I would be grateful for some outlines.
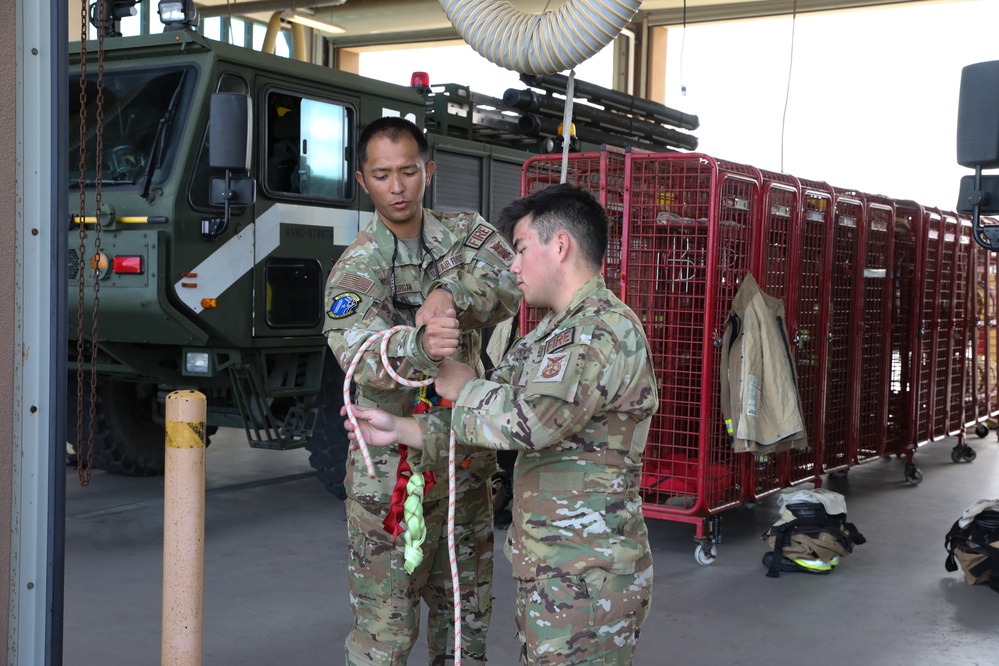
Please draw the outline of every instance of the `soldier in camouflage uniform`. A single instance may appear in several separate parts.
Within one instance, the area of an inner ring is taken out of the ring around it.
[[[657,389],[647,340],[638,317],[607,288],[599,272],[607,246],[606,218],[599,204],[586,191],[560,184],[512,204],[500,217],[504,231],[513,223],[514,271],[528,304],[552,309],[536,328],[517,343],[489,381],[475,378],[472,368],[445,360],[436,382],[438,394],[454,400],[452,422],[458,443],[519,451],[514,470],[514,518],[505,548],[517,582],[517,622],[526,664],[630,664],[651,599],[652,561],[639,491],[642,458],[652,417],[658,407]],[[364,410],[358,421],[371,440],[394,439],[424,447],[424,461],[438,457],[448,442],[439,418],[399,419],[377,410]]]
[[[450,354],[480,371],[481,329],[514,315],[521,297],[509,268],[513,255],[506,241],[478,213],[444,213],[422,208],[423,195],[434,171],[424,134],[411,122],[397,118],[381,118],[364,129],[359,140],[357,180],[374,202],[377,214],[370,225],[361,231],[333,268],[326,289],[326,333],[331,348],[345,371],[368,336],[400,324],[415,328],[393,334],[387,352],[397,373],[414,380],[436,375],[439,361]],[[355,624],[346,641],[347,665],[404,665],[419,632],[421,597],[428,605],[429,664],[436,666],[453,663],[453,594],[444,526],[447,516],[447,457],[436,469],[438,482],[426,493],[423,507],[427,529],[423,563],[410,575],[404,570],[402,552],[385,525],[400,462],[399,449],[393,445],[371,451],[377,478],[370,479],[360,455],[350,456],[346,475],[350,596]],[[455,527],[463,610],[463,664],[480,664],[485,662],[486,632],[491,613],[493,534],[490,478],[496,469],[495,453],[475,449],[460,457],[456,479],[458,498]],[[418,390],[401,386],[383,369],[379,343],[366,351],[354,374],[357,404],[377,406],[402,416],[413,412]]]

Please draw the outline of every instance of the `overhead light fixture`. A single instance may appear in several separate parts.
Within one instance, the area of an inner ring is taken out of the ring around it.
[[[193,0],[160,0],[158,7],[158,13],[165,31],[197,27],[198,23],[198,16],[197,7]]]
[[[299,10],[287,10],[282,13],[281,18],[319,31],[331,34],[338,34],[345,33],[346,29],[335,24],[319,19],[312,15]]]

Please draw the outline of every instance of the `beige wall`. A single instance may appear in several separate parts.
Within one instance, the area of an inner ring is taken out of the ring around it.
[[[9,610],[0,625],[0,636],[4,656],[8,642],[10,598],[11,506],[12,490],[14,404],[9,397],[14,395],[13,375],[14,365],[15,306],[14,270],[0,271],[0,349],[5,350],[0,361],[0,394],[9,398],[0,401],[0,497],[0,570],[4,574],[0,578],[0,607]],[[16,96],[8,94],[0,96],[0,127],[8,128],[7,132],[0,132],[0,154],[7,157],[0,160],[0,237],[11,239],[15,238],[16,216],[16,187],[15,132],[11,131],[15,126]],[[15,2],[11,0],[0,0],[0,90],[12,91],[16,89],[15,62],[16,36]],[[15,244],[11,242],[0,243],[0,264],[11,269],[15,266]]]
[[[647,57],[647,89],[644,94],[646,98],[665,105],[665,75],[666,63],[667,27],[653,27],[648,32],[649,41]]]

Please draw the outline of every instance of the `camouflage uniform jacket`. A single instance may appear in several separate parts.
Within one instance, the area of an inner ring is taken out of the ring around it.
[[[596,275],[577,292],[565,313],[549,314],[511,350],[492,376],[492,380],[472,380],[463,388],[453,408],[452,423],[459,443],[520,451],[514,469],[514,515],[505,550],[518,580],[581,574],[590,569],[604,569],[615,574],[635,574],[635,563],[650,555],[639,490],[642,459],[651,420],[658,407],[657,389],[647,339],[636,315],[606,288],[602,277]],[[428,423],[425,455],[434,458],[446,442]]]
[[[463,333],[454,358],[480,369],[481,329],[510,317],[518,310],[521,294],[509,269],[513,256],[511,248],[496,230],[475,212],[446,213],[423,209],[423,239],[430,252],[421,249],[422,256],[414,256],[377,217],[359,234],[334,266],[328,279],[325,298],[326,322],[324,328],[330,347],[345,370],[362,344],[373,333],[399,325],[414,326],[416,309],[395,308],[392,297],[392,256],[397,247],[395,266],[396,295],[399,300],[419,305],[430,291],[442,285],[450,290]],[[401,386],[384,370],[379,342],[367,349],[354,373],[358,404],[377,406],[401,416],[412,412],[418,390]],[[377,478],[369,479],[358,451],[351,455],[347,473],[348,494],[359,501],[389,504],[398,464],[398,452],[393,446],[371,450]],[[422,328],[397,332],[390,339],[387,353],[397,373],[412,380],[436,375],[437,366],[423,351]],[[465,460],[464,468],[489,477],[495,468],[495,456],[479,453]],[[447,493],[447,483],[439,483],[427,498]],[[446,480],[446,461],[441,478]]]

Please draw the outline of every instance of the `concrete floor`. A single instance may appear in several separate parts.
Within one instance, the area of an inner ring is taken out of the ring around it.
[[[678,664],[767,666],[811,660],[826,664],[907,665],[999,664],[996,594],[983,586],[970,586],[944,569],[943,536],[965,507],[979,498],[999,498],[999,448],[994,432],[986,439],[968,438],[978,455],[974,463],[951,463],[952,439],[922,446],[916,458],[925,480],[917,488],[906,484],[899,459],[880,460],[851,469],[846,479],[829,479],[825,486],[846,495],[850,519],[868,539],[830,575],[784,574],[778,579],[765,578],[761,558],[766,549],[759,537],[776,517],[774,497],[724,514],[718,560],[708,567],[694,562],[693,526],[669,521],[648,521],[656,560],[653,608],[641,636],[636,665]],[[248,449],[240,431],[222,430],[209,448],[204,601],[204,664],[214,666],[343,664],[342,643],[351,623],[347,589],[344,507],[312,477],[305,451],[277,452]],[[95,471],[90,486],[81,488],[72,467],[67,472],[64,662],[67,666],[150,665],[160,663],[163,480],[116,477]],[[517,665],[510,567],[500,551],[504,533],[498,530],[494,613],[487,656],[497,666]],[[414,652],[410,664],[426,663],[423,643]]]

